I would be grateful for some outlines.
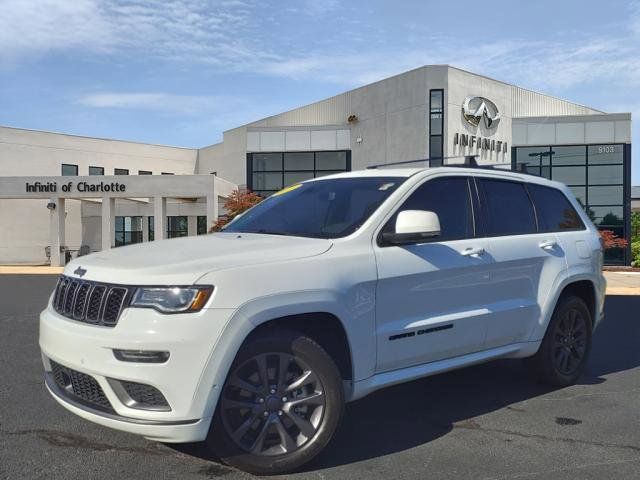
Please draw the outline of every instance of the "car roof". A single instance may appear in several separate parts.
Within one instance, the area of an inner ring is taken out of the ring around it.
[[[443,166],[441,167],[413,168],[388,168],[380,167],[373,169],[360,170],[338,173],[309,180],[308,182],[316,181],[326,179],[376,177],[400,177],[407,178],[418,174],[422,177],[427,177],[433,175],[448,174],[478,176],[507,179],[529,183],[540,184],[563,189],[567,187],[564,184],[531,174],[522,173],[503,168],[464,167],[452,166]]]

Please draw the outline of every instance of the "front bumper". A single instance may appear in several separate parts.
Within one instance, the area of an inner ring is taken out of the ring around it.
[[[58,403],[79,416],[99,424],[165,442],[186,442],[203,440],[206,436],[217,399],[218,384],[203,380],[203,373],[214,362],[213,349],[233,311],[225,309],[206,309],[196,313],[172,315],[164,315],[149,309],[126,309],[115,327],[96,326],[71,320],[58,314],[49,307],[40,314],[40,347],[42,352],[47,387]],[[51,361],[92,377],[101,388],[112,408],[106,411],[81,401],[61,388],[53,379],[51,373]],[[132,408],[121,401],[108,379],[113,379],[150,385],[158,389],[166,399],[171,410],[161,411]],[[114,358],[113,349],[158,350],[171,352],[166,363],[145,363],[125,362]]]

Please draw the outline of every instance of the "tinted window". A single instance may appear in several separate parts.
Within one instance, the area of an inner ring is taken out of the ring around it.
[[[548,232],[570,230],[579,230],[584,229],[584,225],[578,214],[562,192],[556,189],[538,185],[528,184],[527,188],[535,205],[540,232]]]
[[[114,168],[114,175],[129,175],[129,171],[128,169]]]
[[[89,166],[89,175],[104,175],[104,169],[103,167]]]
[[[449,178],[440,178],[427,181],[421,186],[409,197],[387,225],[385,230],[392,231],[395,224],[397,213],[406,210],[426,210],[435,212],[439,218],[441,230],[441,235],[435,238],[434,241],[440,241],[453,240],[473,237],[473,227],[472,210],[470,204],[468,183],[465,177],[451,177]]]
[[[323,238],[335,238],[349,235],[358,229],[380,205],[405,179],[400,177],[363,177],[359,178],[339,178],[316,181],[294,185],[266,199],[229,224],[223,231],[242,233],[258,233]]]
[[[62,167],[61,172],[62,176],[77,176],[78,174],[78,167],[77,165],[67,164],[62,164]]]
[[[486,226],[488,235],[493,236],[523,234],[536,232],[536,223],[532,204],[522,183],[484,179],[479,179],[478,184],[483,201]]]

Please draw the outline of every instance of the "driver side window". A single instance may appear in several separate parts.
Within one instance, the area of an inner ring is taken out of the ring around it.
[[[438,242],[470,238],[474,236],[473,217],[467,177],[442,177],[427,181],[417,188],[398,210],[386,225],[384,231],[393,232],[398,213],[407,210],[425,210],[434,212],[438,215],[442,234],[430,240]]]

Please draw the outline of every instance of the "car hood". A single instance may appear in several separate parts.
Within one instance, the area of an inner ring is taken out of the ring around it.
[[[260,234],[217,233],[213,234],[156,241],[111,249],[74,259],[65,267],[64,274],[76,278],[82,270],[86,270],[81,279],[113,283],[135,285],[186,285],[194,283],[203,275],[209,272],[249,265],[290,260],[319,255],[330,249],[332,245],[332,240]],[[77,274],[73,273],[81,267]]]

